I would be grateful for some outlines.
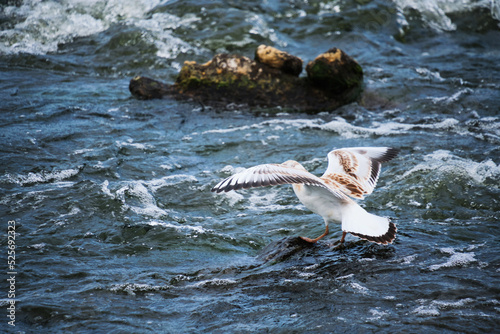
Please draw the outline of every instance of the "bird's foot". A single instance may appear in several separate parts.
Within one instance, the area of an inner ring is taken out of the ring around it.
[[[337,241],[332,244],[329,245],[331,246],[333,250],[340,250],[345,248],[346,247],[344,242],[341,240],[339,240]]]
[[[333,249],[338,250],[345,248],[345,243],[344,243],[347,232],[343,232],[341,239],[337,241],[332,244],[331,245]]]
[[[313,239],[305,237],[300,236],[301,239],[309,243],[316,243],[318,240],[317,239]]]
[[[329,233],[329,230],[328,225],[326,225],[325,232],[321,235],[318,237],[314,239],[309,238],[300,236],[300,238],[305,241],[311,243],[315,243],[324,237]]]

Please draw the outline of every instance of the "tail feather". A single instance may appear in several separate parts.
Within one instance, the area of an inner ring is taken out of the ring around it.
[[[373,242],[381,244],[391,244],[396,237],[397,226],[388,219],[390,218],[377,216],[369,213],[357,204],[352,204],[344,208],[342,215],[342,230],[360,238]]]
[[[389,222],[389,228],[387,232],[384,235],[380,236],[370,236],[358,233],[353,232],[349,232],[353,235],[366,240],[377,243],[386,245],[391,243],[395,240],[396,236],[397,228],[395,224],[391,222]]]

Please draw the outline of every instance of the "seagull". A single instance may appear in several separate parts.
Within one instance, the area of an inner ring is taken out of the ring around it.
[[[341,238],[337,243],[343,244],[347,233],[366,240],[380,244],[391,244],[395,238],[397,229],[395,224],[391,222],[389,218],[377,216],[368,212],[356,203],[355,199],[362,199],[374,191],[381,169],[381,164],[389,161],[397,156],[399,150],[391,147],[356,147],[336,149],[328,153],[328,166],[326,172],[319,178],[306,170],[299,162],[292,160],[279,164],[262,164],[246,169],[223,180],[214,186],[210,191],[219,193],[242,189],[287,184],[291,184],[296,195],[302,204],[310,210],[324,218],[325,232],[316,238],[299,237],[308,243],[315,243],[324,237],[329,233],[329,223],[340,223],[343,233]]]

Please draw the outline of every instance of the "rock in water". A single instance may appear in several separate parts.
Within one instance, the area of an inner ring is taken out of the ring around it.
[[[294,76],[298,76],[302,72],[303,62],[299,57],[294,56],[270,46],[260,45],[256,50],[255,56],[255,60],[260,63],[262,63],[274,68],[280,69],[284,73],[289,74]]]
[[[297,77],[302,69],[302,59],[271,47],[262,45],[257,48],[256,61],[244,56],[225,54],[217,54],[206,64],[198,64],[193,61],[186,61],[173,85],[169,86],[145,77],[136,77],[130,81],[130,90],[134,96],[140,99],[157,98],[166,95],[181,99],[189,98],[205,104],[221,107],[234,103],[247,105],[251,107],[281,107],[291,111],[319,112],[334,109],[358,99],[362,89],[363,71],[355,61],[341,50],[334,48],[319,56],[307,66],[308,77]]]
[[[172,94],[172,87],[170,86],[146,77],[136,76],[130,81],[129,85],[129,89],[132,95],[137,98],[141,100],[153,99],[158,98],[162,98],[163,96]]]
[[[296,89],[299,79],[284,73],[280,70],[252,60],[244,56],[224,54],[217,54],[210,62],[200,65],[195,62],[185,62],[174,85],[174,89],[183,96],[199,100],[206,104],[213,105],[221,104],[226,105],[230,103],[245,104],[252,106],[266,106],[271,107],[289,105],[290,97],[288,96],[292,90]]]
[[[336,48],[333,48],[317,57],[306,66],[306,70],[308,77],[314,85],[324,90],[329,91],[333,94],[341,93],[347,91],[356,86],[360,86],[363,79],[363,72],[361,67],[356,61],[341,50]]]
[[[298,252],[306,248],[310,248],[315,246],[314,244],[307,242],[299,237],[288,237],[277,241],[275,241],[266,246],[259,254],[258,259],[267,263],[271,262],[275,263],[283,261],[287,259]]]

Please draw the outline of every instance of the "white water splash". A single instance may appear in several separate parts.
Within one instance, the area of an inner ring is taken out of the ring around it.
[[[208,233],[213,231],[205,229],[201,226],[183,225],[178,225],[168,222],[154,221],[150,221],[152,222],[148,222],[145,224],[152,226],[159,226],[167,228],[171,228],[174,229],[178,231],[185,231],[185,230],[193,232],[199,234],[203,234]]]
[[[200,47],[193,47],[171,33],[178,27],[200,20],[196,16],[190,15],[180,18],[167,13],[156,13],[148,17],[148,13],[165,1],[159,0],[64,0],[56,1],[24,0],[20,6],[7,6],[0,9],[6,17],[14,18],[16,22],[13,26],[0,32],[0,54],[15,54],[24,53],[40,55],[57,52],[60,46],[69,43],[80,37],[92,36],[105,31],[114,25],[120,24],[140,28],[143,32],[143,38],[156,46],[157,50],[157,56],[171,59],[182,53],[189,51],[196,53],[201,52]]]
[[[433,271],[438,270],[444,268],[464,266],[477,261],[476,257],[474,252],[465,253],[456,251],[452,248],[443,248],[439,250],[443,253],[451,255],[449,259],[443,263],[433,265],[429,266],[429,270]]]
[[[77,175],[81,171],[78,169],[66,169],[68,170],[63,170],[48,172],[49,171],[34,172],[30,172],[26,174],[6,174],[0,179],[0,183],[14,183],[22,186],[31,184],[59,182]],[[73,183],[60,185],[64,187],[71,185]]]
[[[478,184],[483,184],[487,179],[500,180],[500,165],[498,165],[490,159],[480,162],[473,161],[469,159],[460,158],[454,155],[448,150],[438,150],[423,157],[423,162],[417,165],[404,173],[400,178],[402,179],[406,178],[415,173],[419,173],[423,171],[432,171],[441,173],[458,174],[466,176]]]
[[[457,27],[448,15],[451,14],[463,12],[468,12],[476,8],[487,8],[491,10],[492,17],[498,20],[500,19],[500,6],[497,1],[483,0],[401,0],[393,0],[401,12],[406,9],[411,8],[417,11],[421,14],[423,20],[429,27],[438,32],[449,31],[453,31],[457,29]]]

